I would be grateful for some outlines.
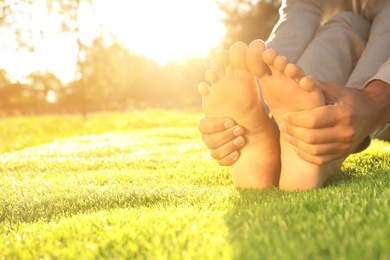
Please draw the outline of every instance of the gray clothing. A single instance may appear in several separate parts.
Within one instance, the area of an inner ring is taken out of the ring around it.
[[[286,56],[288,60],[301,66],[307,75],[312,76],[318,80],[333,81],[351,88],[364,89],[370,81],[378,79],[390,84],[390,0],[284,0],[280,9],[280,18],[266,43],[268,48],[274,48],[282,55]],[[381,132],[386,126],[371,133],[371,139]]]

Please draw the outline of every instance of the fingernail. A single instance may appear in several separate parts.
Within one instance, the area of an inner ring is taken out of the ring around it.
[[[236,151],[232,153],[228,156],[232,159],[234,159],[238,157],[238,152]]]
[[[241,137],[236,138],[233,142],[233,144],[237,147],[242,147],[240,146],[244,145],[245,142],[243,138]]]
[[[280,124],[279,130],[284,133],[286,132],[286,126],[287,125],[283,124],[281,126]]]
[[[241,128],[237,127],[233,130],[233,134],[236,136],[241,136],[243,133]]]
[[[234,126],[234,122],[230,120],[228,120],[224,122],[224,126],[226,129],[230,128]]]

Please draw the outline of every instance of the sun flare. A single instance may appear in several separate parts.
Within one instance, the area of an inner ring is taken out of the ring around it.
[[[224,15],[214,0],[93,0],[93,12],[86,6],[80,10],[80,35],[87,44],[101,33],[114,35],[117,40],[125,45],[130,51],[150,58],[163,65],[170,61],[180,61],[187,57],[198,57],[207,55],[212,48],[219,48],[226,32],[223,21]],[[34,53],[24,55],[0,46],[0,68],[5,68],[11,77],[16,79],[26,76],[33,71],[51,71],[64,82],[70,82],[74,76],[77,47],[74,40],[74,36],[67,34],[59,34],[54,30],[55,24],[47,17],[40,15],[38,19],[32,25],[45,32],[45,39],[36,44]]]
[[[118,0],[112,1],[100,0],[95,2],[97,15],[107,30],[112,31],[133,51],[142,54],[155,60],[161,64],[163,64],[171,60],[177,60],[187,56],[197,56],[206,54],[212,48],[217,47],[224,37],[225,29],[222,22],[223,14],[218,8],[215,1],[205,0],[168,0],[164,1],[158,0],[144,0],[134,1]]]

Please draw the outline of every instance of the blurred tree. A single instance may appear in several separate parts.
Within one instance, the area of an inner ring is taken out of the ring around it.
[[[114,39],[107,45],[102,34],[96,36],[95,40],[82,38],[81,26],[84,12],[93,13],[92,0],[43,0],[39,1],[27,0],[0,0],[0,32],[7,33],[14,42],[3,44],[11,46],[18,46],[32,52],[35,43],[45,38],[45,24],[26,26],[38,16],[46,17],[46,21],[55,23],[50,26],[57,28],[59,33],[68,33],[73,36],[74,42],[78,46],[77,65],[74,81],[64,87],[51,75],[44,73],[32,73],[28,78],[27,85],[19,83],[7,85],[7,91],[11,94],[10,88],[18,94],[9,99],[0,99],[3,104],[19,103],[24,104],[34,104],[36,109],[47,103],[48,94],[56,92],[57,104],[68,104],[81,106],[83,114],[87,114],[87,105],[106,104],[110,102],[117,102],[123,104],[133,100],[138,104],[144,102],[158,106],[178,106],[200,104],[200,98],[197,92],[197,83],[203,79],[204,72],[208,67],[208,58],[190,59],[179,62],[174,62],[161,66],[150,59],[132,54]]]
[[[47,72],[32,72],[27,78],[28,83],[25,87],[25,92],[30,98],[30,103],[34,106],[35,111],[39,112],[41,106],[43,106],[54,101],[50,99],[56,98],[59,94],[62,87],[62,83],[53,73]]]
[[[115,102],[121,105],[122,107],[132,100],[139,102],[146,99],[151,93],[155,93],[155,89],[148,93],[148,85],[160,76],[158,76],[160,68],[157,63],[142,56],[138,56],[130,52],[121,44],[114,40],[111,44],[106,44],[102,36],[93,41],[91,46],[85,48],[83,61],[80,63],[81,67],[82,78],[78,78],[70,84],[67,90],[66,97],[63,101],[67,103],[74,103],[79,102],[83,97],[80,91],[83,88],[86,103],[93,105],[100,104],[102,105]],[[155,85],[159,85],[158,81]]]
[[[0,35],[6,36],[2,40],[12,40],[8,42],[2,42],[4,46],[10,48],[15,47],[19,50],[24,49],[24,50],[33,51],[36,43],[44,38],[46,32],[45,23],[57,23],[59,33],[67,32],[74,33],[76,41],[81,40],[79,32],[80,30],[80,12],[81,8],[88,8],[93,12],[92,0],[44,0],[40,1],[28,0],[0,0]]]
[[[24,79],[23,78],[23,83],[18,81],[14,82],[10,81],[5,70],[0,70],[0,109],[7,110],[15,109],[16,110],[22,109],[26,111],[27,107],[29,111],[33,110],[37,113],[44,106],[55,101],[63,87],[61,81],[53,74],[49,72],[34,72]]]
[[[21,0],[17,1],[13,0],[0,0],[0,34],[3,41],[3,46],[8,48],[12,47],[16,47],[19,51],[26,50],[30,52],[34,50],[34,39],[41,36],[41,32],[40,29],[32,29],[29,22],[32,18],[32,13],[34,2],[33,0]],[[8,42],[4,42],[5,39]]]
[[[76,65],[75,78],[82,82],[84,81],[84,77],[83,73],[85,70],[83,67],[83,62],[85,58],[85,52],[87,47],[86,43],[84,43],[80,32],[81,28],[80,19],[81,15],[80,14],[82,8],[88,8],[92,13],[94,12],[92,0],[46,0],[48,4],[48,8],[49,12],[54,12],[60,16],[60,24],[62,32],[68,32],[74,34],[77,45],[77,58]],[[86,84],[79,84],[80,102],[82,117],[86,117],[87,113],[87,103],[86,92],[85,88]]]
[[[6,70],[0,70],[0,109],[4,111],[5,110],[16,108],[24,107],[29,105],[28,97],[28,93],[26,91],[25,85],[19,82],[13,82],[9,80]]]
[[[12,84],[8,78],[7,73],[5,70],[0,70],[0,108],[5,108],[10,106],[10,96],[16,94],[11,92],[13,90],[12,85]]]
[[[80,17],[80,13],[83,8],[84,13],[88,8],[90,13],[94,13],[92,0],[45,0],[41,1],[25,0],[0,0],[0,35],[4,36],[2,44],[8,48],[16,47],[19,51],[33,51],[37,41],[41,41],[44,37],[45,33],[45,28],[43,28],[43,24],[48,22],[53,23],[57,23],[58,33],[70,33],[73,35],[78,48],[77,51],[77,60],[75,76],[81,80],[83,77],[82,73],[83,69],[81,68],[85,53],[86,44],[82,39],[80,31],[81,26]],[[81,109],[84,116],[86,113],[86,107],[83,88],[81,91]],[[84,84],[79,85],[84,87]]]
[[[198,85],[200,81],[204,81],[204,75],[206,70],[209,69],[210,60],[215,56],[215,50],[210,51],[210,57],[208,58],[201,57],[197,58],[189,58],[184,61],[180,69],[180,73],[184,79],[184,83],[183,84],[178,92],[179,104],[194,107],[201,108],[201,97],[198,92]]]
[[[115,41],[110,41],[110,44],[105,44],[103,37],[95,40],[91,46],[86,48],[84,61],[82,63],[82,68],[83,80],[77,79],[73,82],[65,89],[63,103],[72,104],[79,102],[81,98],[80,89],[84,89],[87,102],[96,107],[114,103],[123,108],[130,104],[135,104],[139,105],[143,103],[153,106],[163,106],[174,107],[186,105],[199,105],[200,99],[196,89],[199,82],[203,77],[205,71],[208,67],[208,60],[204,58],[197,58],[187,59],[180,62],[171,62],[163,66],[161,66],[154,61],[145,57],[136,55],[130,52],[122,45]]]
[[[278,10],[281,4],[281,0],[229,0],[231,1],[218,2],[220,8],[226,15],[224,22],[227,29],[227,34],[224,41],[225,48],[229,48],[235,41],[241,41],[248,44],[255,39],[261,39],[266,40],[271,32],[279,17]]]

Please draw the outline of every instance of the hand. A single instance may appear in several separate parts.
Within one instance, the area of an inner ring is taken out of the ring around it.
[[[323,165],[338,159],[345,158],[365,144],[368,145],[366,137],[378,126],[379,121],[381,121],[380,114],[377,113],[379,104],[376,103],[371,92],[363,90],[350,89],[336,83],[325,82],[321,82],[320,85],[328,105],[307,111],[289,113],[284,119],[285,123],[280,126],[283,138],[294,146],[299,157],[308,162],[319,165]]]
[[[203,141],[210,150],[210,153],[213,158],[217,160],[220,165],[224,166],[228,166],[233,164],[239,157],[239,149],[245,144],[245,140],[243,136],[244,132],[244,128],[236,124],[232,119],[224,118],[212,119],[210,118],[202,117],[199,122],[198,126],[200,133],[201,131]]]

